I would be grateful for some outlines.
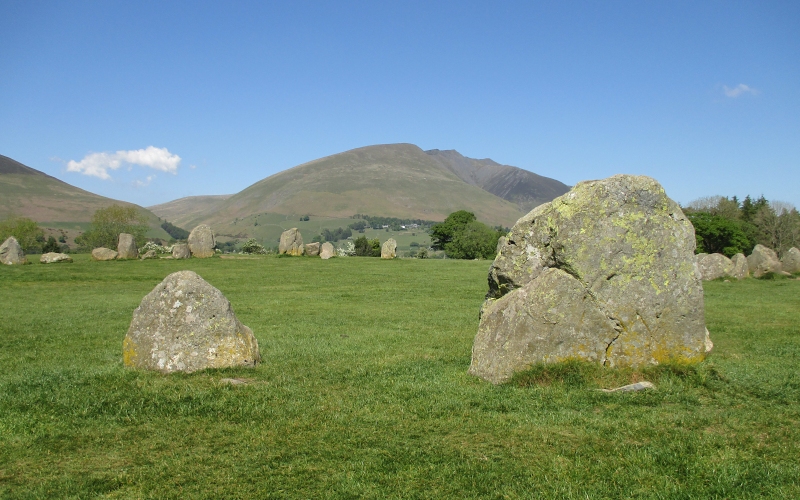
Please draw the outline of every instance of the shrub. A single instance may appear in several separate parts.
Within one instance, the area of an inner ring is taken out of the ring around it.
[[[61,246],[56,240],[53,236],[50,236],[45,243],[42,248],[42,253],[46,253],[53,252],[57,253],[61,252]]]
[[[114,204],[106,208],[97,210],[93,216],[90,229],[78,237],[75,241],[81,246],[89,249],[98,247],[117,248],[119,234],[124,233],[132,234],[138,247],[142,247],[146,242],[145,234],[148,229],[145,216],[139,212],[136,206],[122,206]]]
[[[12,217],[7,220],[0,222],[0,244],[5,241],[8,237],[13,236],[15,237],[25,253],[39,253],[41,250],[41,246],[44,241],[42,231],[38,226],[36,222],[28,218],[22,217]]]
[[[249,254],[266,254],[267,252],[265,248],[260,244],[259,244],[255,238],[250,238],[244,243],[241,249],[242,253]]]

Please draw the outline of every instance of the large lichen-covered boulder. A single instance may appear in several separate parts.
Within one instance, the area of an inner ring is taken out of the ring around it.
[[[774,250],[760,244],[757,244],[754,248],[752,253],[747,258],[748,265],[750,274],[754,277],[758,278],[770,272],[777,273],[781,273],[782,269],[781,263]]]
[[[702,280],[708,281],[727,276],[731,276],[733,269],[733,262],[723,254],[715,253],[713,254],[699,254],[696,259],[700,275]]]
[[[72,263],[73,259],[68,255],[63,253],[51,252],[40,255],[40,263],[44,264],[61,263]]]
[[[194,228],[191,232],[187,240],[188,246],[192,256],[198,258],[207,258],[215,255],[215,246],[216,244],[214,234],[210,227],[204,223]]]
[[[321,245],[320,256],[323,260],[327,260],[336,255],[336,252],[334,247],[330,242],[326,242]]]
[[[396,257],[396,253],[397,243],[393,238],[389,238],[381,247],[381,259],[393,259]]]
[[[124,259],[138,259],[138,250],[133,235],[126,233],[120,233],[118,241],[117,255],[117,259],[123,260]]]
[[[187,244],[183,243],[175,243],[172,248],[172,259],[187,259],[191,257],[191,253]]]
[[[99,247],[92,250],[91,255],[92,259],[96,261],[107,261],[116,259],[118,255],[118,252],[104,247]]]
[[[797,247],[793,247],[785,252],[781,261],[782,269],[784,272],[791,273],[796,273],[800,272],[800,251]]]
[[[518,221],[507,237],[490,269],[487,299],[482,308],[479,330],[474,341],[470,373],[498,384],[536,363],[581,359],[612,366],[641,366],[673,360],[692,362],[702,360],[711,344],[705,326],[703,291],[694,260],[695,236],[693,227],[677,205],[654,179],[642,176],[618,175],[606,179],[579,183],[569,193],[536,208]]]
[[[279,254],[286,254],[296,256],[301,256],[304,252],[304,246],[302,237],[297,228],[292,228],[285,231],[281,234],[279,245]]]
[[[27,260],[21,247],[15,237],[9,236],[0,246],[0,263],[7,265],[17,265],[26,264]]]
[[[252,367],[260,361],[258,344],[251,330],[237,319],[229,302],[221,292],[192,271],[179,271],[168,276],[147,295],[133,313],[133,318],[123,344],[123,361],[125,366],[159,371],[167,373],[178,371],[191,372],[208,368],[217,368],[241,366]]]
[[[742,253],[738,253],[732,257],[732,268],[730,276],[737,279],[743,279],[749,277],[749,269],[746,257]]]
[[[312,242],[304,246],[305,255],[310,256],[318,256],[320,252],[320,248],[321,244],[320,242]]]

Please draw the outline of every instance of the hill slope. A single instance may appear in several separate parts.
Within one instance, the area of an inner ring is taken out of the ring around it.
[[[524,207],[536,201],[548,201],[568,190],[564,184],[517,168],[498,164],[490,160],[472,160],[452,151],[424,151],[413,144],[389,144],[363,147],[312,161],[270,176],[223,200],[200,197],[179,200],[150,208],[159,215],[179,222],[187,228],[202,222],[210,223],[218,230],[241,232],[243,226],[233,227],[235,221],[260,213],[311,215],[329,217],[348,217],[355,214],[433,220],[441,220],[454,211],[464,209],[474,212],[479,220],[494,225],[510,226],[527,211]]]
[[[12,216],[20,216],[27,217],[47,227],[50,222],[59,227],[63,223],[85,223],[91,221],[92,216],[97,209],[108,207],[113,204],[137,206],[147,217],[151,230],[147,235],[168,239],[169,235],[160,228],[158,217],[150,211],[137,205],[97,195],[66,183],[35,169],[26,166],[8,157],[0,155],[0,220]]]
[[[182,198],[165,203],[148,207],[149,210],[161,217],[178,226],[190,230],[194,226],[190,222],[209,217],[217,211],[224,201],[233,195],[202,195],[200,196],[191,196]]]

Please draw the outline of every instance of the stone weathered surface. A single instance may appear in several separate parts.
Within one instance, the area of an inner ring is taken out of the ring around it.
[[[149,250],[144,254],[140,256],[140,259],[143,260],[153,259],[157,259],[159,258],[156,251],[154,250]]]
[[[172,255],[173,259],[187,259],[191,257],[191,253],[187,244],[183,243],[175,243],[172,248]]]
[[[204,223],[194,228],[191,232],[187,240],[189,249],[193,257],[200,258],[206,258],[214,256],[216,244],[214,234],[210,227]]]
[[[321,245],[320,252],[319,254],[322,259],[326,260],[336,255],[336,252],[334,247],[330,242],[326,242]]]
[[[57,263],[63,263],[61,262],[70,263],[74,261],[69,255],[62,253],[49,252],[41,255],[40,259],[40,263],[46,264]]]
[[[712,254],[699,254],[696,259],[701,278],[703,280],[708,281],[727,276],[731,276],[733,269],[733,263],[730,259],[723,255],[718,253]]]
[[[795,247],[793,247],[784,253],[783,258],[781,261],[782,266],[782,270],[788,273],[795,273],[800,272],[800,251]]]
[[[320,248],[321,244],[318,242],[311,242],[313,243],[305,244],[305,255],[310,256],[318,256],[320,253]]]
[[[297,228],[292,228],[285,231],[281,234],[279,245],[279,253],[297,256],[303,255],[304,251],[304,246],[302,237]]]
[[[133,235],[125,233],[119,234],[117,253],[118,251],[117,259],[138,259],[138,250]]]
[[[93,260],[100,261],[107,261],[116,259],[118,255],[118,252],[104,247],[100,247],[92,250],[91,255]]]
[[[675,202],[668,198],[660,184],[650,177],[619,175],[603,180],[579,183],[569,193],[536,208],[516,223],[489,270],[489,289],[474,344],[470,373],[496,383],[508,380],[513,374],[539,362],[554,362],[577,358],[613,366],[639,366],[674,360],[691,362],[703,360],[710,342],[705,326],[703,291],[694,261],[695,237],[693,227]]]
[[[753,277],[758,278],[769,272],[781,273],[782,269],[781,263],[776,254],[773,250],[758,243],[754,248],[752,253],[747,258],[749,272]]]
[[[731,259],[732,263],[732,268],[730,276],[737,279],[743,279],[749,277],[749,270],[748,266],[747,259],[742,253],[738,253]]]
[[[133,313],[133,318],[123,344],[123,361],[125,366],[159,371],[167,373],[177,371],[191,372],[208,368],[219,368],[237,366],[254,366],[261,360],[257,342],[251,330],[237,319],[229,302],[220,291],[212,286],[192,271],[181,271],[169,275],[147,295]]]
[[[27,260],[21,247],[15,237],[9,236],[0,247],[0,263],[7,265],[19,265],[27,263]]]
[[[381,247],[381,259],[393,259],[396,257],[396,253],[397,243],[393,238],[389,238]]]

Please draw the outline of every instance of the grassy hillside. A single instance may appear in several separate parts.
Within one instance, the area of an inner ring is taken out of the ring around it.
[[[216,205],[212,214],[207,211],[181,219],[187,227],[203,222],[211,223],[218,232],[228,232],[233,220],[263,213],[286,214],[293,216],[308,215],[340,218],[360,214],[388,217],[441,220],[454,211],[465,209],[474,212],[479,220],[494,225],[511,226],[523,214],[519,207],[463,180],[434,160],[417,146],[406,144],[393,144],[361,148],[316,160],[273,175],[251,186]]]
[[[662,366],[638,372],[575,364],[558,365],[498,387],[466,374],[486,283],[487,261],[273,258],[93,262],[79,254],[74,264],[0,267],[0,367],[0,498],[800,498],[800,376],[796,367],[800,349],[800,280],[706,282],[706,317],[716,349],[698,367]],[[255,331],[264,361],[255,369],[230,369],[171,376],[123,369],[121,359],[122,342],[134,308],[169,272],[192,268],[227,296],[240,320]],[[594,389],[619,385],[643,378],[656,383],[656,391],[607,395]],[[232,387],[221,380],[232,376],[248,383]]]
[[[233,195],[206,195],[204,196],[194,196],[186,197],[171,201],[166,203],[148,207],[148,209],[162,218],[180,227],[190,230],[197,225],[196,221],[206,219],[212,214],[217,211],[222,202]]]
[[[66,183],[44,173],[26,166],[0,154],[0,220],[13,216],[27,217],[39,223],[42,227],[68,230],[71,238],[78,234],[91,219],[96,210],[115,204],[137,206],[146,216],[151,229],[147,236],[168,239],[169,235],[161,229],[158,217],[145,208],[126,202],[99,196]]]

